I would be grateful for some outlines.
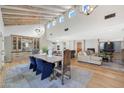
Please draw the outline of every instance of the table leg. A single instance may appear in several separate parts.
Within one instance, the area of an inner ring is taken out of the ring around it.
[[[63,86],[64,84],[64,72],[63,63],[63,59],[61,65],[62,63],[62,73],[61,77],[62,81],[61,80]]]
[[[63,86],[64,84],[64,76],[62,74],[62,81],[61,82]]]

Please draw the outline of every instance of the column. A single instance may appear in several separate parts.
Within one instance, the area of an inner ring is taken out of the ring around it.
[[[4,54],[5,56],[4,51],[4,25],[2,16],[1,7],[0,5],[0,69],[3,67],[4,63]]]

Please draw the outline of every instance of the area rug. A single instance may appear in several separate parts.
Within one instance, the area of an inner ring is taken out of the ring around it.
[[[50,81],[49,78],[48,78],[44,80],[40,80],[41,76],[41,75],[36,76],[36,73],[31,70],[29,70],[29,65],[27,64],[23,64],[25,65],[17,65],[17,66],[10,69],[6,72],[6,74],[4,86],[6,88],[78,88],[87,87],[88,82],[89,82],[92,77],[92,73],[88,71],[84,70],[82,70],[82,69],[75,66],[72,66],[71,69],[71,79],[64,79],[65,84],[63,85],[61,85],[61,79],[59,78],[56,79],[58,80],[54,80]]]

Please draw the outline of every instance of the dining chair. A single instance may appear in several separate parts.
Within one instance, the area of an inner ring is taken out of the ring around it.
[[[71,51],[68,49],[67,48],[64,52],[63,57],[63,61],[61,65],[58,65],[58,66],[54,68],[54,75],[57,75],[57,73],[61,75],[62,83],[63,86],[64,82],[64,77],[68,77],[66,78],[71,79],[71,66],[70,68],[71,60]]]
[[[30,65],[29,69],[33,69],[33,71],[36,71],[37,65],[36,66],[36,61],[35,57],[30,56],[29,58],[30,60]]]
[[[54,64],[50,63],[38,58],[36,58],[37,67],[36,74],[37,75],[41,73],[41,80],[42,80],[48,77],[52,74],[54,66],[56,66]]]
[[[54,63],[50,63],[43,60],[44,64],[44,68],[42,74],[41,80],[46,79],[44,78],[51,77],[49,76],[53,73],[55,64]]]
[[[41,50],[37,49],[32,49],[32,54],[39,54],[39,51]]]
[[[43,71],[43,65],[44,65],[42,60],[38,58],[36,58],[36,64],[37,66],[36,71],[36,75],[38,75],[42,73]]]

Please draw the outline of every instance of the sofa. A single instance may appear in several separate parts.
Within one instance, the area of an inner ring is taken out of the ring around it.
[[[102,63],[102,57],[100,57],[93,55],[86,55],[80,54],[79,56],[78,54],[77,60],[81,62],[91,63],[94,64],[101,65]]]

